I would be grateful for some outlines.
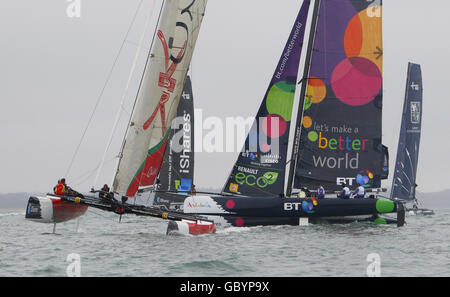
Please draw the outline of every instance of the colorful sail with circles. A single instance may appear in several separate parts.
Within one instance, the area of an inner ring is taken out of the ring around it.
[[[382,85],[383,77],[382,0],[321,0],[319,11],[304,103],[300,145],[296,156],[297,160],[294,184],[295,188],[305,187],[314,188],[321,183],[328,191],[339,190],[342,183],[355,187],[359,184],[369,188],[379,185],[383,174],[384,152],[381,140],[382,132]]]
[[[391,193],[391,199],[396,198],[406,200],[414,200],[417,186],[416,179],[418,160],[421,131],[423,103],[422,105],[423,92],[421,67],[417,64],[409,63],[408,68],[408,73],[405,98],[402,116],[402,120],[398,146],[397,155]]]
[[[302,50],[305,30],[310,1],[305,0],[296,19],[292,30],[272,79],[258,111],[255,120],[241,152],[224,187],[223,192],[247,195],[272,196],[284,193],[284,185],[287,149],[292,116],[295,93],[297,83],[300,59]]]
[[[152,185],[160,171],[167,142],[171,123],[175,116],[186,76],[191,60],[205,10],[207,0],[165,0],[154,43],[150,53],[140,87],[133,114],[122,150],[117,172],[114,181],[114,191],[122,195],[134,197],[139,187]]]

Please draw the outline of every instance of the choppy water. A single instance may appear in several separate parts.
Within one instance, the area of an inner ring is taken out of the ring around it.
[[[403,229],[392,226],[377,226],[370,224],[328,225],[312,225],[305,227],[281,226],[273,227],[231,228],[219,230],[217,234],[200,236],[165,236],[167,223],[160,220],[133,216],[123,217],[119,225],[117,215],[90,209],[81,220],[78,234],[75,221],[57,225],[57,234],[52,234],[52,225],[41,224],[25,221],[23,210],[0,210],[0,276],[66,276],[68,255],[75,253],[80,256],[81,276],[226,276],[365,276],[369,263],[367,259],[368,254],[377,253],[380,257],[381,276],[450,276],[450,210],[437,210],[434,216],[407,217],[407,225]]]

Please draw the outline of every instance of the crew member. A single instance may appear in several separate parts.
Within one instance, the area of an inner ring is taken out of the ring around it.
[[[56,194],[57,185],[61,182],[60,181],[59,179],[56,186],[53,187],[53,193]]]
[[[306,196],[307,197],[311,197],[312,196],[311,193],[308,188],[304,187],[301,189],[305,192]]]
[[[190,194],[192,195],[196,195],[196,189],[194,183],[191,188]]]
[[[355,195],[355,198],[360,199],[361,199],[365,198],[365,194],[366,194],[365,188],[361,185],[359,187],[355,189],[352,193],[352,195]]]
[[[63,179],[60,179],[57,185],[54,189],[55,194],[58,195],[62,195],[66,194],[66,190],[67,190],[65,182],[65,178],[61,178]]]
[[[110,189],[108,185],[106,184],[105,183],[102,189],[101,189],[99,193],[99,197],[106,200],[112,200],[113,196],[113,193],[110,192]]]
[[[320,199],[326,198],[325,197],[325,191],[322,185],[319,185],[319,188],[317,190],[316,195],[317,193],[317,198]]]
[[[338,198],[343,199],[350,199],[351,194],[350,190],[344,182],[342,185],[342,189],[340,193],[338,194]]]
[[[301,190],[298,194],[297,197],[300,198],[306,198],[306,195],[305,190],[304,192],[302,188]]]

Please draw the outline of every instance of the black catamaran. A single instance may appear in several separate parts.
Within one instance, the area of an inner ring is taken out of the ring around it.
[[[416,180],[421,132],[423,104],[423,93],[422,74],[420,65],[412,63],[408,63],[408,68],[405,97],[402,115],[402,119],[398,145],[397,155],[393,180],[392,185],[390,198],[402,200],[408,202],[413,203],[413,207],[408,210],[414,214],[434,214],[433,210],[418,208],[418,201],[416,195],[416,189],[417,187]]]
[[[404,208],[401,202],[374,197],[388,173],[387,148],[382,145],[382,82],[383,49],[382,42],[382,1],[344,0],[316,0],[311,7],[309,0],[305,0],[301,8],[267,91],[260,106],[252,129],[223,189],[223,193],[238,195],[234,197],[214,196],[190,196],[184,202],[184,212],[189,213],[216,216],[235,226],[243,226],[281,224],[299,224],[300,218],[307,218],[312,222],[340,222],[360,220],[370,220],[379,223],[391,222],[378,214],[398,212],[398,226],[404,223]],[[321,184],[330,194],[342,188],[343,183],[351,187],[362,186],[369,192],[376,192],[367,199],[317,199],[311,196],[305,199],[293,198],[295,192],[305,187],[314,190]],[[305,55],[304,69],[299,78],[301,55]],[[310,27],[308,39],[305,35],[307,23]],[[298,91],[297,84],[302,84]]]

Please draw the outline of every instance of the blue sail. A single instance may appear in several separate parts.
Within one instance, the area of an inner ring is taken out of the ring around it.
[[[409,63],[408,68],[408,74],[405,99],[402,116],[402,120],[398,146],[395,168],[391,193],[391,199],[396,198],[404,200],[415,200],[416,185],[416,177],[418,161],[420,139],[421,135],[422,111],[422,103],[423,93],[421,67],[417,64]]]

